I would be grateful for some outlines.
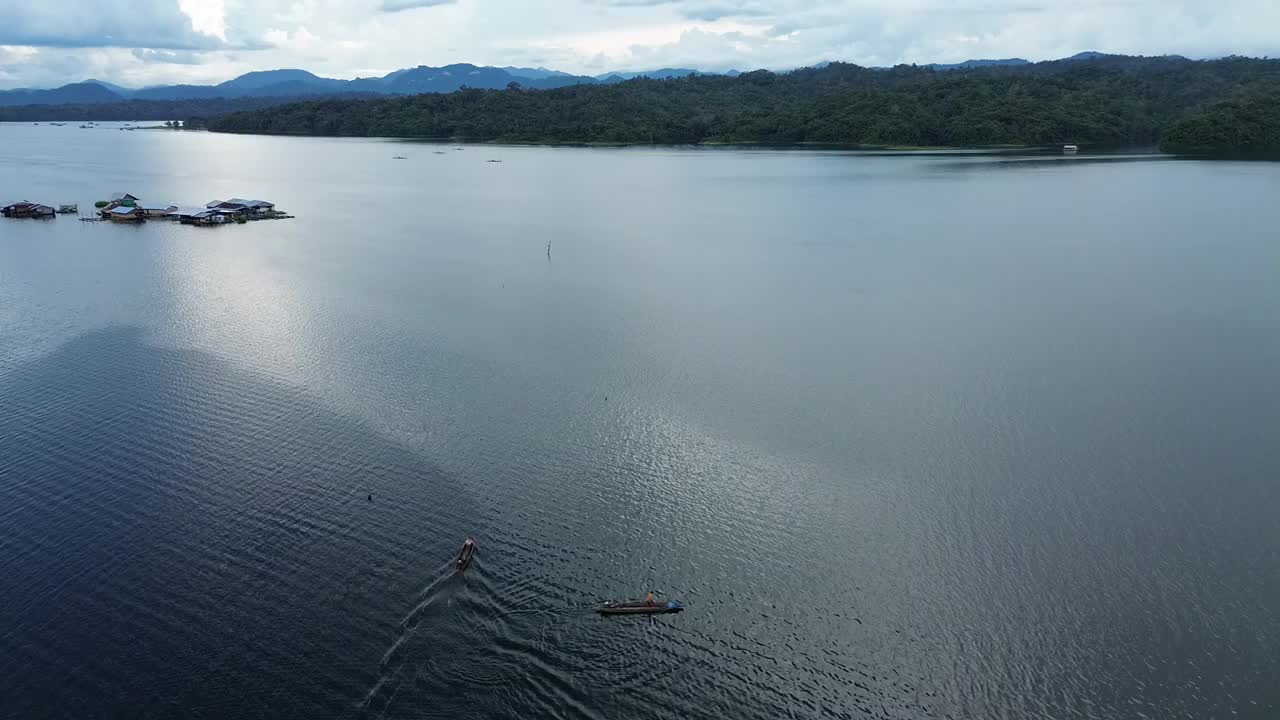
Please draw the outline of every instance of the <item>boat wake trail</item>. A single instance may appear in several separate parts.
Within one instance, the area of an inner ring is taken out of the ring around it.
[[[451,581],[460,580],[460,576],[453,572],[451,563],[439,568],[437,577],[421,590],[417,594],[418,602],[413,608],[399,623],[402,630],[412,630],[416,628],[422,617],[432,604],[442,597],[447,597],[451,588]]]
[[[414,606],[398,621],[394,636],[380,659],[372,684],[357,707],[363,718],[404,718],[411,708],[414,717],[457,717],[474,711],[478,702],[500,715],[530,704],[547,717],[598,718],[587,697],[577,685],[575,669],[566,666],[557,649],[565,644],[565,633],[596,621],[586,607],[573,607],[567,601],[571,593],[552,578],[505,571],[500,565],[487,569],[477,561],[466,575],[454,572],[452,562],[432,573],[434,578],[413,597]]]
[[[417,593],[417,604],[398,622],[399,631],[381,659],[377,679],[360,704],[361,709],[370,710],[379,707],[383,716],[398,692],[405,664],[404,657],[410,640],[415,636],[422,621],[441,600],[446,607],[450,603],[454,594],[463,588],[464,576],[455,573],[451,562],[438,568],[433,579]]]

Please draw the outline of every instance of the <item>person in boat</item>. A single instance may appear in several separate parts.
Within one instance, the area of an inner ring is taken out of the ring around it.
[[[647,594],[646,603],[649,606],[654,606],[655,604],[652,591]]]
[[[456,562],[457,568],[461,570],[469,560],[469,553],[473,552],[475,543],[474,539],[470,535],[464,542],[463,548]]]

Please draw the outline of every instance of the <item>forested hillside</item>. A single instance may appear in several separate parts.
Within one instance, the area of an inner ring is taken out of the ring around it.
[[[873,69],[838,63],[819,69],[803,69],[783,74],[759,70],[734,77],[697,76],[662,80],[641,78],[610,86],[577,86],[537,92],[518,87],[387,99],[301,102],[228,115],[211,120],[211,129],[222,132],[447,138],[486,141],[570,143],[837,143],[855,145],[930,146],[1035,145],[1074,143],[1095,146],[1154,145],[1173,123],[1218,101],[1245,102],[1280,88],[1280,61],[1236,58],[1209,61],[1101,56],[1091,59],[942,71],[919,66]]]
[[[1160,148],[1166,152],[1186,154],[1230,154],[1280,157],[1280,91],[1247,95],[1217,103],[1206,108],[1189,113],[1171,124],[1162,134]]]

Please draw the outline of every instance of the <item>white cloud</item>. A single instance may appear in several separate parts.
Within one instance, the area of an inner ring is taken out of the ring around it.
[[[234,75],[254,69],[252,64],[229,62],[225,53],[115,48],[79,48],[73,49],[38,47],[19,48],[0,46],[0,88],[31,87],[53,87],[89,79],[99,79],[129,87],[181,83],[214,84]]]
[[[204,63],[204,54],[191,51],[135,48],[130,51],[133,57],[145,63],[161,63],[179,65],[199,65]]]
[[[767,28],[747,25],[732,21],[719,21],[714,23],[668,23],[601,30],[554,36],[528,43],[528,47],[537,48],[547,52],[560,54],[567,63],[573,63],[575,57],[602,57],[615,64],[625,65],[635,61],[637,55],[648,56],[667,54],[676,56],[675,48],[693,38],[715,38],[730,41],[745,35],[763,35]]]
[[[1197,58],[1227,54],[1280,55],[1280,0],[450,0],[140,0],[129,7],[129,24],[83,0],[49,0],[36,5],[0,0],[0,45],[40,48],[35,54],[3,50],[0,87],[56,84],[114,72],[103,79],[139,84],[220,81],[249,70],[296,66],[334,77],[355,77],[402,67],[467,62],[498,65],[539,65],[574,72],[691,66],[710,70],[795,67],[829,59],[884,66],[901,62],[954,62],[976,57],[1056,58],[1087,50],[1148,54],[1180,53]],[[108,46],[144,49],[140,54],[111,50]]]
[[[226,36],[225,14],[226,10],[223,0],[178,0],[179,9],[189,17],[193,28],[198,32],[225,40]]]

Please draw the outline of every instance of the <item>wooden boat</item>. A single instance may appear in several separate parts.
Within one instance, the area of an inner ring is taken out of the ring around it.
[[[469,537],[465,541],[459,556],[455,562],[456,571],[463,574],[473,559],[476,549],[476,544],[473,538]]]
[[[669,601],[665,603],[655,602],[651,603],[645,600],[625,600],[623,601],[608,601],[594,608],[595,612],[603,615],[660,614],[677,613],[683,611],[683,607],[678,601]]]

